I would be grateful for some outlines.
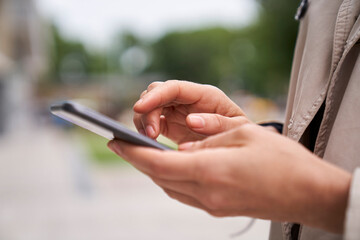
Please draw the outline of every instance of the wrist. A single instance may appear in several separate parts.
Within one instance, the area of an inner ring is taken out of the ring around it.
[[[305,204],[305,208],[301,217],[300,222],[306,225],[323,229],[330,232],[339,233],[343,233],[344,222],[350,188],[351,178],[352,178],[351,174],[337,167],[316,158],[316,161],[315,165],[319,165],[319,171],[316,172],[316,177],[312,178],[308,183],[309,185],[308,190],[309,195]]]

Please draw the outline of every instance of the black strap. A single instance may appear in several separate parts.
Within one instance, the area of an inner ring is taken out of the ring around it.
[[[265,127],[270,126],[271,126],[275,128],[281,135],[283,131],[283,124],[276,122],[268,122],[266,123],[262,123],[258,125]]]

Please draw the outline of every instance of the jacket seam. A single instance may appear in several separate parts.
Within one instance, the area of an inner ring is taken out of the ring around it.
[[[299,122],[295,121],[295,126],[291,129],[289,130],[289,134],[294,140],[299,141],[302,135],[307,127],[308,126],[323,102],[324,102],[326,94],[328,87],[328,82],[314,101],[313,99],[313,103],[309,110],[304,114],[301,115]]]
[[[334,107],[330,107],[332,106],[334,91],[333,93],[334,87],[337,83],[338,83],[340,71],[342,67],[342,65],[355,43],[354,38],[349,45],[345,49],[337,67],[330,82],[328,91],[327,93],[328,97],[327,97],[325,109],[324,114],[324,118],[320,126],[318,137],[316,141],[315,146],[314,153],[320,157],[323,157],[325,151],[326,145],[328,141],[327,137],[328,137],[331,131],[329,127],[330,122],[331,118],[333,123],[335,119],[332,119],[331,116],[333,116],[334,111]],[[360,32],[359,32],[355,35],[359,37],[360,37]]]
[[[349,12],[351,8],[351,0],[345,0],[341,6],[340,7],[337,17],[337,21],[335,27],[334,35],[333,50],[331,68],[331,75],[332,75],[336,69],[341,59],[341,56],[344,51],[345,46],[346,42],[347,34],[349,34],[347,29],[348,25],[349,16]],[[345,44],[341,44],[344,42]],[[344,19],[341,18],[346,18]]]

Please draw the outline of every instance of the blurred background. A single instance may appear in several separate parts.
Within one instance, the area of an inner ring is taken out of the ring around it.
[[[148,179],[112,153],[106,147],[106,140],[93,134],[75,127],[49,114],[49,106],[58,100],[74,99],[126,124],[133,129],[131,107],[150,82],[179,79],[218,86],[246,111],[252,120],[257,121],[283,119],[292,58],[298,25],[293,17],[300,1],[276,0],[181,0],[135,0],[131,1],[111,0],[0,0],[0,239],[12,240],[29,239],[206,239],[226,239],[246,226],[250,219],[244,217],[216,219],[198,210],[180,204],[168,198]],[[250,230],[236,239],[268,239],[269,221],[257,220]]]

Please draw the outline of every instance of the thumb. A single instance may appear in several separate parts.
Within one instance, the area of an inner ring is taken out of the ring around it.
[[[208,136],[224,132],[250,122],[247,118],[242,116],[236,117],[226,117],[218,114],[200,113],[194,114],[189,114],[186,119],[186,123],[189,128],[195,132]]]
[[[254,130],[252,125],[257,126],[254,124],[244,124],[239,126],[234,129],[227,131],[208,137],[205,139],[200,141],[190,142],[184,143],[179,145],[178,149],[182,151],[185,150],[192,150],[190,151],[207,148],[230,147],[239,147],[245,145],[249,140],[249,138],[252,134]]]

